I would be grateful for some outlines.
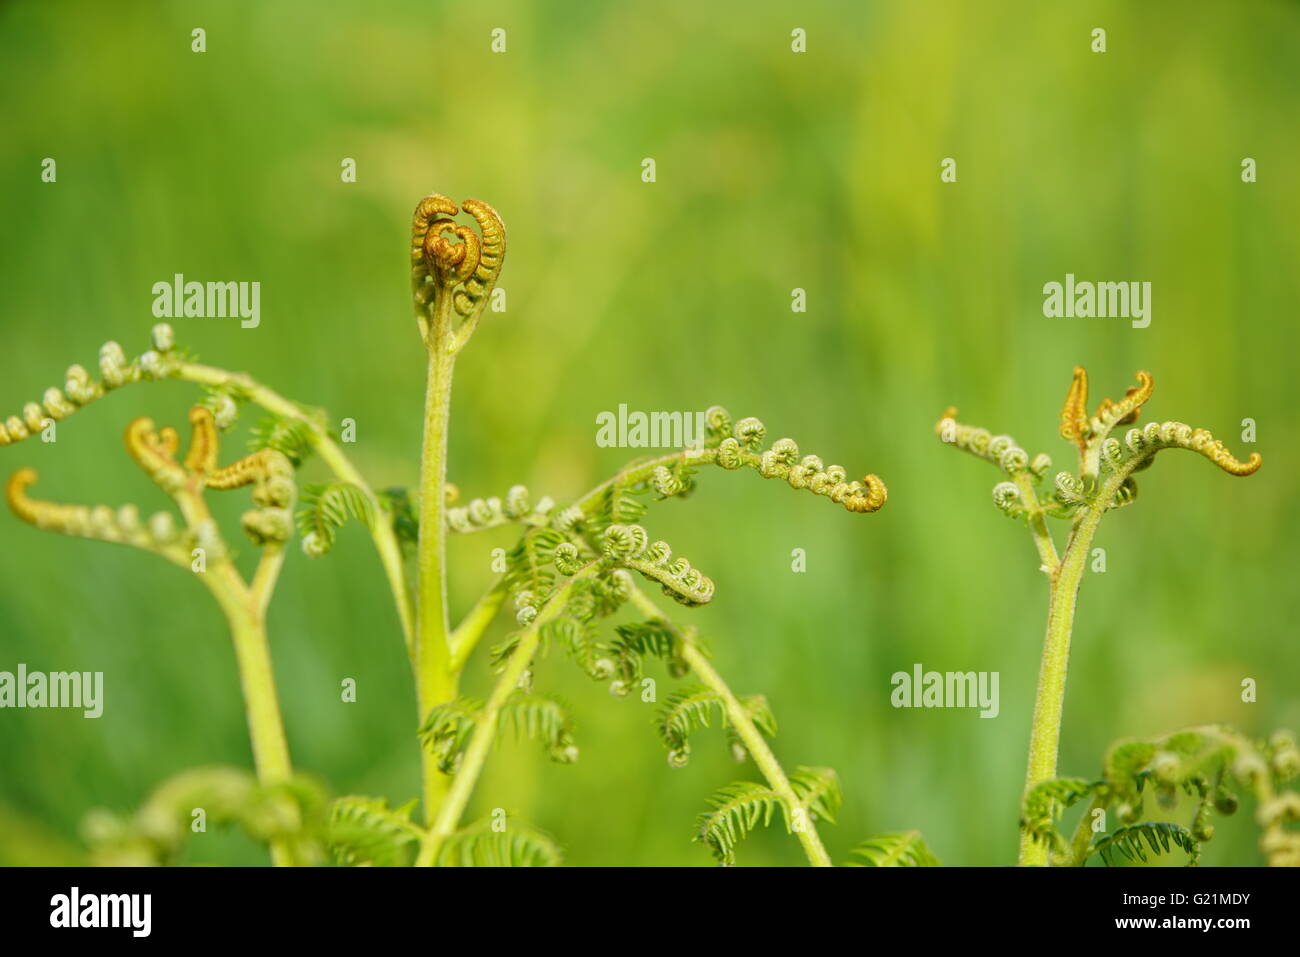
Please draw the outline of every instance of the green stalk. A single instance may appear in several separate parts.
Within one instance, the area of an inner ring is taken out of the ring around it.
[[[370,530],[394,600],[409,654],[414,655],[414,628],[411,601],[405,578],[401,547],[390,523],[382,519],[384,511],[378,498],[352,463],[314,418],[306,413],[303,408],[246,375],[195,363],[183,362],[174,371],[175,378],[211,387],[229,387],[272,414],[300,422],[307,426],[313,447],[338,480],[357,486],[371,503],[376,514],[381,517]]]
[[[691,628],[683,632],[673,628],[679,639],[683,657],[702,683],[722,699],[728,720],[769,785],[787,807],[791,820],[796,809],[803,807],[767,741],[754,724],[748,712],[694,641]],[[795,832],[811,865],[819,867],[833,866],[809,814],[805,814],[802,826]],[[652,619],[667,620],[654,603],[638,588],[633,588],[630,601],[643,613]]]
[[[415,866],[433,866],[447,838],[455,832],[479,777],[496,736],[500,711],[511,694],[517,689],[539,646],[542,627],[562,610],[570,597],[575,582],[591,575],[599,565],[594,561],[580,569],[555,591],[532,622],[522,633],[476,723],[474,731],[445,799],[437,810],[436,819],[431,821]]]
[[[227,558],[222,557],[200,576],[216,599],[228,621],[235,650],[256,772],[260,783],[264,785],[284,784],[292,778],[292,769],[275,685],[263,610],[254,599]],[[287,841],[277,839],[271,842],[272,861],[277,866],[293,866],[296,862]]]
[[[1124,476],[1114,476],[1103,485],[1096,498],[1077,519],[1060,561],[1050,575],[1049,612],[1033,715],[1024,793],[1041,783],[1056,778],[1061,727],[1072,630],[1078,593],[1091,545],[1102,516],[1113,497]],[[1019,864],[1023,866],[1048,866],[1048,848],[1044,843],[1032,841],[1023,830],[1020,836]]]
[[[435,301],[435,312],[428,336],[429,361],[426,390],[424,432],[421,466],[419,539],[417,553],[417,595],[414,669],[420,725],[433,707],[453,699],[457,692],[457,674],[452,670],[446,593],[446,462],[451,388],[455,357],[444,348],[451,320],[451,296],[439,296]],[[421,747],[423,794],[426,824],[433,824],[451,779],[439,769],[433,753]]]

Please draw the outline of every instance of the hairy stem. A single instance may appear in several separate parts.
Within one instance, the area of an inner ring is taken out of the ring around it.
[[[419,724],[423,722],[433,707],[451,700],[457,692],[457,674],[452,670],[446,592],[446,461],[450,404],[454,358],[443,346],[450,321],[451,297],[438,297],[428,342],[428,363],[420,485],[419,535],[417,554],[417,610],[414,667]],[[448,788],[449,777],[440,770],[434,755],[426,748],[421,749],[423,793],[426,824],[432,824]]]
[[[460,673],[477,644],[498,613],[509,591],[503,577],[484,593],[453,631],[450,638],[451,655],[450,668],[455,673]]]
[[[554,592],[533,621],[522,633],[477,721],[460,766],[423,842],[416,862],[416,866],[433,866],[443,844],[458,826],[496,736],[500,711],[509,697],[518,687],[523,676],[531,664],[540,642],[542,626],[555,617],[563,608],[572,592],[575,582],[592,574],[598,566],[598,562],[592,562],[578,571]]]
[[[795,810],[803,806],[765,738],[754,724],[748,712],[693,640],[693,629],[681,631],[674,628],[680,642],[683,657],[703,683],[723,700],[727,718],[770,786],[785,804],[792,820],[796,820]],[[806,813],[796,834],[810,863],[814,866],[828,867],[833,866],[810,815]],[[640,588],[633,588],[630,600],[641,612],[654,619],[668,621],[655,604]]]
[[[1061,559],[1050,579],[1049,612],[1033,715],[1024,794],[1040,783],[1055,778],[1072,632],[1077,596],[1091,545],[1102,516],[1119,485],[1113,478],[1104,485],[1094,503],[1088,506],[1077,519]],[[1045,843],[1033,841],[1023,830],[1020,837],[1019,864],[1023,866],[1047,866],[1048,849]]]

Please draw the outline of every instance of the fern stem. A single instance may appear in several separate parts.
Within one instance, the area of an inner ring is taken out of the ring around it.
[[[377,515],[383,516],[383,506],[360,473],[317,421],[299,406],[246,375],[196,363],[180,363],[174,377],[200,385],[229,388],[272,414],[303,423],[308,428],[313,448],[339,480],[357,486],[371,502]],[[376,521],[370,531],[391,590],[409,654],[414,654],[414,621],[411,598],[406,582],[401,547],[389,522]]]
[[[235,650],[256,772],[260,783],[264,785],[284,784],[291,779],[292,769],[274,679],[264,615],[228,557],[222,557],[213,562],[200,576],[227,618]],[[272,861],[277,866],[293,866],[296,862],[287,842],[274,839],[270,844]]]
[[[1088,856],[1088,850],[1091,845],[1092,837],[1092,823],[1094,812],[1099,809],[1104,810],[1110,804],[1110,798],[1099,794],[1093,798],[1079,821],[1071,841],[1070,866],[1085,866]]]
[[[1017,486],[1028,509],[1029,526],[1039,553],[1042,569],[1049,577],[1054,575],[1060,563],[1055,544],[1047,525],[1043,511],[1032,482],[1028,473],[1020,472],[1015,477]]]
[[[454,357],[443,348],[445,331],[449,322],[450,297],[438,297],[440,307],[429,333],[429,357],[424,414],[424,430],[420,480],[419,535],[417,551],[417,608],[414,666],[419,724],[423,723],[432,708],[455,697],[458,681],[451,667],[446,589],[446,462],[450,404]],[[426,748],[421,749],[423,791],[426,822],[431,825],[448,790],[449,779],[439,768],[433,754]]]
[[[765,738],[755,725],[748,712],[694,641],[694,628],[677,631],[683,657],[701,682],[721,698],[728,720],[769,785],[785,804],[791,820],[799,820],[794,811],[803,806]],[[822,867],[833,866],[809,813],[805,813],[796,834],[811,865]],[[644,614],[653,619],[668,621],[658,607],[638,586],[631,591],[630,601]]]
[[[1035,786],[1056,776],[1061,726],[1073,623],[1078,594],[1089,551],[1102,516],[1119,485],[1113,477],[1103,486],[1094,502],[1083,511],[1074,526],[1060,562],[1050,577],[1049,612],[1033,715],[1024,794]],[[1033,840],[1027,831],[1021,830],[1018,862],[1022,866],[1047,866],[1049,850],[1045,843]]]
[[[591,575],[599,567],[599,561],[593,561],[580,569],[556,589],[530,625],[523,631],[478,719],[460,766],[422,844],[415,866],[431,866],[436,862],[443,843],[456,830],[485,763],[489,751],[495,739],[502,707],[519,685],[539,646],[542,627],[558,615],[568,601],[575,583]]]
[[[508,593],[508,589],[503,577],[482,595],[453,631],[450,638],[451,654],[450,667],[454,674],[461,672],[477,644],[498,613]]]

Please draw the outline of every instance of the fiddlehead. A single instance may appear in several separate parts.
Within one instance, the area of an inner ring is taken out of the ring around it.
[[[501,272],[506,250],[505,225],[492,206],[477,200],[467,200],[460,207],[476,221],[479,232],[454,220],[460,209],[445,196],[434,194],[420,200],[413,216],[411,254],[413,295],[422,335],[431,348],[435,343],[449,353],[458,353],[470,337]]]
[[[1286,787],[1300,775],[1300,753],[1290,732],[1277,732],[1266,742],[1257,742],[1220,726],[1201,726],[1162,737],[1118,742],[1106,752],[1101,780],[1065,778],[1043,782],[1025,794],[1020,827],[1034,840],[1047,846],[1056,860],[1080,866],[1098,855],[1108,867],[1122,860],[1145,863],[1148,852],[1166,853],[1176,846],[1186,852],[1192,864],[1198,861],[1202,845],[1214,836],[1213,814],[1231,815],[1238,809],[1240,793],[1256,798],[1256,820],[1262,830],[1259,846],[1271,866],[1300,866],[1300,834],[1293,829],[1300,816],[1300,795]],[[1159,807],[1169,812],[1178,806],[1180,794],[1195,799],[1195,809],[1187,825],[1171,821],[1144,821],[1148,796],[1153,794]],[[1073,840],[1068,842],[1056,827],[1062,810],[1085,798],[1092,798],[1090,809],[1080,821]],[[1096,810],[1112,812],[1119,826],[1093,834],[1091,826]]]
[[[1137,372],[1138,385],[1129,388],[1121,400],[1103,399],[1094,413],[1087,413],[1088,380],[1085,368],[1077,366],[1060,413],[1060,435],[1078,446],[1080,466],[1079,473],[1057,472],[1050,500],[1043,506],[1028,499],[1051,465],[1050,457],[1041,454],[1032,459],[1008,436],[994,436],[987,430],[957,422],[955,408],[947,409],[934,429],[942,441],[986,460],[1004,470],[1013,481],[999,483],[993,491],[994,504],[1007,515],[1023,519],[1038,514],[1071,519],[1085,506],[1114,508],[1133,503],[1137,496],[1137,484],[1132,474],[1149,466],[1156,452],[1166,448],[1181,448],[1197,452],[1231,475],[1244,476],[1252,474],[1262,465],[1262,457],[1255,452],[1243,463],[1208,431],[1172,421],[1148,423],[1145,427],[1128,429],[1122,440],[1111,435],[1116,428],[1134,422],[1155,391],[1150,373]]]
[[[446,517],[449,529],[454,532],[466,534],[513,523],[538,526],[543,526],[549,523],[555,504],[551,498],[543,497],[533,505],[527,488],[522,485],[511,486],[504,497],[474,498],[467,505],[448,508]]]
[[[152,329],[153,348],[135,359],[128,361],[122,348],[117,342],[109,341],[101,347],[98,366],[101,377],[97,382],[83,366],[75,364],[68,368],[63,389],[52,386],[46,390],[40,403],[30,402],[23,406],[21,415],[12,415],[0,423],[0,446],[18,442],[42,431],[49,421],[60,421],[109,392],[124,385],[147,379],[168,378],[182,358],[174,351],[172,330],[167,324],[159,324]]]
[[[333,547],[338,532],[351,517],[371,529],[378,518],[371,499],[358,487],[349,483],[333,483],[328,485],[310,484],[303,488],[302,505],[296,516],[303,552],[309,556],[318,557],[325,554]]]

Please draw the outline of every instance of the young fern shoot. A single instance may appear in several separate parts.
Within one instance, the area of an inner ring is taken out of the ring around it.
[[[1087,412],[1088,382],[1084,367],[1076,367],[1061,414],[1060,435],[1077,446],[1078,472],[1058,472],[1048,493],[1040,497],[1039,490],[1051,467],[1051,458],[1044,453],[1031,458],[1012,438],[956,421],[957,409],[949,408],[934,427],[941,441],[993,463],[1008,476],[993,488],[993,502],[1003,513],[1026,524],[1031,531],[1049,587],[1049,611],[1032,726],[1025,786],[1026,801],[1036,787],[1055,778],[1075,605],[1088,553],[1102,517],[1109,511],[1132,503],[1138,494],[1134,474],[1150,466],[1157,452],[1174,447],[1197,452],[1232,476],[1247,476],[1257,471],[1263,461],[1257,452],[1241,463],[1210,432],[1170,420],[1128,429],[1120,439],[1113,434],[1119,427],[1133,424],[1154,390],[1153,379],[1147,372],[1137,372],[1138,383],[1120,400],[1103,399],[1093,414]],[[1019,860],[1022,865],[1047,865],[1049,846],[1022,827]],[[1061,519],[1071,523],[1065,549],[1059,555],[1046,520]]]
[[[6,483],[6,500],[15,515],[35,527],[67,535],[129,545],[154,553],[191,572],[208,588],[227,619],[234,644],[259,782],[265,786],[288,785],[293,775],[274,682],[266,630],[266,612],[284,557],[284,547],[292,532],[291,510],[296,493],[294,466],[283,453],[265,448],[224,467],[218,466],[219,442],[212,411],[197,405],[189,413],[192,435],[188,453],[178,462],[179,434],[171,427],[158,428],[147,418],[132,420],[125,433],[126,450],[148,477],[177,504],[183,525],[179,529],[171,512],[158,512],[144,522],[133,504],[118,508],[63,505],[31,498],[28,492],[38,479],[31,468],[17,470]],[[253,508],[242,516],[243,531],[262,552],[252,581],[242,578],[203,497],[206,490],[229,490],[253,486]],[[273,859],[278,865],[297,862],[290,844],[278,838],[271,841]]]

